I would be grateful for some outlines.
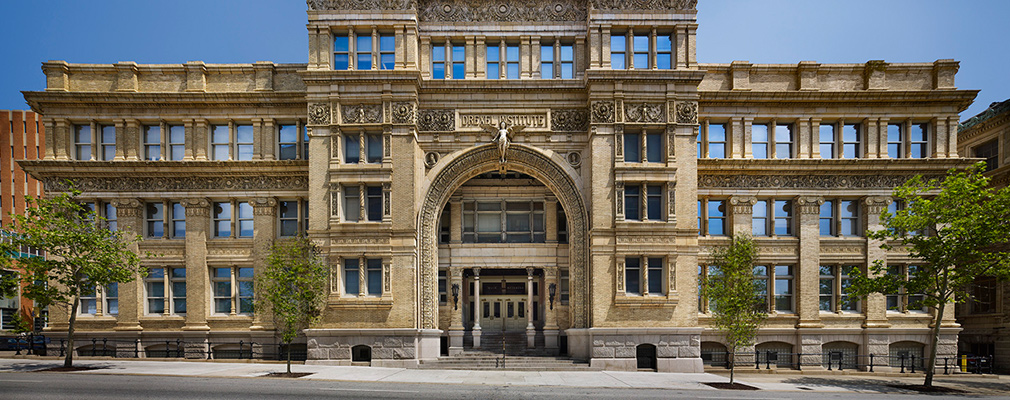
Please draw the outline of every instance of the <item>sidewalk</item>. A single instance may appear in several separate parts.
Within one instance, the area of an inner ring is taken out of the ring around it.
[[[292,371],[312,374],[298,379],[315,380],[481,385],[503,386],[515,385],[608,388],[646,388],[692,390],[716,390],[704,384],[711,382],[728,382],[728,373],[696,373],[692,374],[672,373],[606,371],[476,371],[309,365],[293,364]],[[917,394],[917,392],[891,387],[887,384],[922,384],[922,376],[883,376],[864,373],[840,374],[804,374],[798,373],[758,374],[737,371],[736,381],[766,390],[781,391]],[[196,361],[154,361],[131,359],[86,359],[75,359],[74,365],[99,368],[94,370],[71,372],[77,374],[161,375],[166,376],[239,378],[257,378],[272,372],[285,372],[285,365],[274,363],[239,363]],[[1005,396],[1010,394],[1010,380],[1005,376],[958,375],[954,376],[936,375],[935,385],[964,390],[967,394],[998,395]],[[0,373],[13,372],[26,372],[62,366],[62,360],[49,357],[39,358],[0,358]]]

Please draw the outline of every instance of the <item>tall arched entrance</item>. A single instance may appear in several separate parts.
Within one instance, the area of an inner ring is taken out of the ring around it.
[[[438,248],[439,220],[441,212],[455,191],[468,180],[484,173],[501,170],[500,155],[496,146],[491,144],[475,147],[446,157],[428,173],[429,177],[419,209],[418,219],[420,247],[419,257],[418,328],[427,330],[439,328]],[[550,151],[519,144],[512,144],[507,151],[505,169],[533,177],[549,189],[557,199],[568,219],[570,291],[569,316],[572,328],[585,328],[589,326],[589,291],[587,251],[588,247],[587,230],[588,225],[586,207],[580,188],[580,178],[562,157]]]

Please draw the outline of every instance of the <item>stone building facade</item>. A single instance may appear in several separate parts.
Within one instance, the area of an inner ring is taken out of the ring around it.
[[[821,364],[821,352],[919,354],[928,340],[929,310],[912,310],[907,296],[873,296],[862,302],[846,296],[847,272],[881,259],[907,268],[907,255],[885,252],[863,232],[880,227],[880,212],[891,205],[890,190],[914,174],[938,175],[971,162],[957,153],[957,114],[968,107],[977,92],[955,89],[957,62],[826,64],[702,64],[696,58],[697,13],[694,0],[473,2],[457,0],[309,0],[308,9],[309,63],[220,65],[195,62],[168,65],[43,63],[48,89],[24,94],[33,108],[46,116],[46,159],[21,163],[52,190],[62,190],[60,179],[71,178],[98,204],[116,208],[118,226],[146,236],[138,248],[161,255],[145,262],[161,274],[116,287],[117,314],[102,309],[109,295],[97,294],[93,312],[78,319],[82,335],[184,340],[193,350],[241,340],[266,343],[274,336],[271,319],[253,309],[250,285],[272,241],[303,230],[323,246],[331,269],[330,296],[321,322],[305,333],[311,362],[345,364],[368,358],[372,365],[406,366],[484,346],[513,334],[546,353],[564,352],[606,369],[636,369],[643,358],[656,370],[696,372],[723,348],[698,285],[714,250],[736,232],[756,234],[771,314],[754,350],[805,354],[804,366]],[[941,354],[954,355],[958,326],[951,317],[942,328]]]
[[[957,321],[964,328],[959,337],[959,354],[994,357],[993,366],[1003,373],[1010,369],[1010,336],[1004,331],[1010,318],[1010,300],[1006,296],[1010,295],[1010,291],[1005,282],[1000,282],[990,276],[977,279],[971,291],[971,297],[967,302],[959,303],[956,311]],[[1002,102],[992,103],[989,108],[962,123],[958,135],[959,152],[969,157],[986,161],[991,185],[1001,188],[1010,185],[1010,159],[1006,159],[1010,150],[1010,99]]]

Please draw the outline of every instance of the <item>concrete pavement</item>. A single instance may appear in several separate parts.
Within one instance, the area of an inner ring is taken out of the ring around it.
[[[308,380],[508,386],[512,385],[596,388],[649,388],[683,390],[716,390],[703,383],[728,381],[727,373],[676,373],[597,371],[496,371],[442,370],[294,364],[291,371],[312,374],[298,379]],[[922,384],[922,375],[888,376],[864,373],[787,372],[772,374],[738,371],[736,381],[770,391],[782,391],[913,394],[917,392],[890,387],[889,384]],[[256,378],[274,372],[285,372],[285,364],[267,363],[205,361],[156,361],[145,359],[111,359],[75,358],[75,366],[86,366],[98,369],[71,373],[76,374],[157,375],[166,376]],[[936,385],[963,390],[970,394],[1004,396],[1010,395],[1010,379],[1005,376],[951,375],[936,377]],[[62,366],[62,360],[52,357],[0,358],[0,373],[33,371]]]

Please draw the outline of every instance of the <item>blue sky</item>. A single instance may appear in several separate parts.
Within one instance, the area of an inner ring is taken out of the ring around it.
[[[961,115],[962,120],[984,110],[992,102],[1010,99],[1010,49],[1005,17],[1010,14],[1009,0],[699,0],[698,58],[702,62],[720,64],[742,59],[755,63],[795,63],[806,59],[826,63],[853,63],[881,59],[892,62],[929,62],[950,57],[961,62],[956,84],[960,88],[981,90],[973,106]],[[20,90],[44,90],[45,80],[39,66],[45,60],[64,60],[74,63],[114,63],[122,60],[143,63],[181,63],[197,59],[212,63],[245,63],[261,61],[300,63],[307,62],[307,45],[305,1],[295,0],[185,0],[79,0],[21,1],[7,0],[0,3],[0,36],[6,40],[0,71],[0,109],[27,109]]]

